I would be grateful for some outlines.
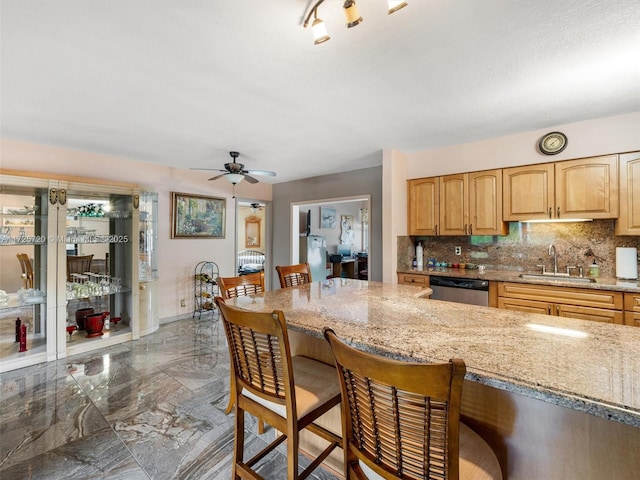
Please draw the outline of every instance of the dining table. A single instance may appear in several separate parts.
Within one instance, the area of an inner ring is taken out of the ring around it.
[[[501,464],[505,479],[581,479],[638,478],[640,464],[640,328],[434,300],[429,298],[431,291],[426,287],[341,278],[333,278],[295,287],[272,290],[258,294],[226,300],[230,304],[245,310],[260,312],[283,311],[293,354],[305,355],[330,363],[334,360],[321,332],[328,326],[349,345],[371,353],[409,362],[445,362],[452,358],[463,358],[467,369],[463,391],[461,418],[492,446]],[[325,426],[340,434],[340,412],[338,407],[325,415]],[[313,452],[323,445],[308,436],[301,439],[301,449]],[[342,452],[326,460],[328,468],[341,471]]]

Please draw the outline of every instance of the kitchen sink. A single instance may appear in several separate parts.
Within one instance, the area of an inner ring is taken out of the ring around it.
[[[524,279],[535,280],[555,281],[559,282],[582,283],[594,283],[597,281],[593,278],[585,277],[568,276],[564,275],[544,274],[521,274],[520,278]]]

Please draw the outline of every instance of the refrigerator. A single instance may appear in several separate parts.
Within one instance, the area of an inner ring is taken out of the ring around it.
[[[313,282],[314,281],[325,280],[329,272],[326,267],[327,258],[326,245],[326,241],[324,236],[310,235],[300,237],[300,248],[299,257],[300,263],[309,263]]]

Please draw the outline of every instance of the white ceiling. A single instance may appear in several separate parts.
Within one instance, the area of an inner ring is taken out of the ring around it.
[[[277,182],[379,165],[382,147],[412,152],[543,128],[588,119],[640,111],[640,2],[636,0],[409,0],[409,6],[388,17],[385,0],[358,0],[363,24],[346,30],[340,0],[326,0],[319,10],[333,39],[314,47],[311,31],[301,25],[311,1],[293,0],[0,0],[1,28],[1,137],[102,153],[182,168],[203,167],[219,168],[230,159],[228,151],[238,150],[247,169],[275,170],[279,176],[264,181]]]

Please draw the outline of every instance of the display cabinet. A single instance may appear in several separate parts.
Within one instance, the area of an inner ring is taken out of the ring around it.
[[[199,319],[204,314],[214,314],[217,310],[214,301],[215,296],[219,295],[219,288],[216,281],[219,275],[219,268],[216,263],[209,261],[201,261],[196,266],[194,270],[194,304],[193,319],[197,315]]]
[[[140,195],[139,220],[139,308],[140,322],[139,331],[141,336],[154,332],[159,328],[158,299],[158,264],[157,253],[158,231],[158,193],[142,191]]]
[[[0,171],[0,219],[2,228],[0,238],[0,372],[105,347],[139,337],[138,290],[138,221],[139,193],[135,185],[103,184],[57,178],[33,177],[10,171]],[[24,342],[17,341],[25,329],[27,334]],[[84,317],[92,311],[93,317]]]
[[[0,372],[48,361],[56,358],[55,310],[56,300],[55,280],[56,274],[56,207],[49,202],[50,182],[44,179],[32,179],[0,174],[0,291]]]

